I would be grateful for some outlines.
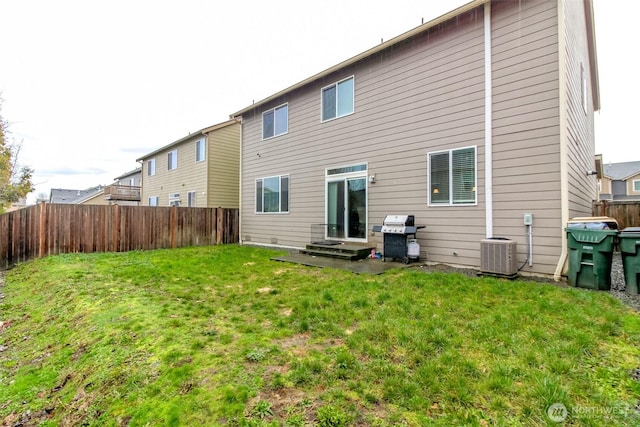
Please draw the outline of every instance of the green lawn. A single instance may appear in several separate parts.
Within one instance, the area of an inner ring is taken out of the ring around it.
[[[398,269],[379,276],[358,275],[331,269],[319,269],[270,261],[275,251],[230,245],[226,246],[109,254],[77,254],[51,257],[23,264],[6,273],[0,310],[0,420],[5,425],[155,425],[418,426],[640,425],[636,404],[640,399],[640,382],[632,375],[640,366],[640,316],[606,293],[588,291],[547,284]]]

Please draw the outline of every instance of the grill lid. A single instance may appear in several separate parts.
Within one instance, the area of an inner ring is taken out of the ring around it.
[[[415,219],[414,215],[387,215],[384,220],[383,224],[393,226],[391,225],[398,226],[402,225],[405,226],[411,226],[415,225]]]
[[[414,226],[415,224],[415,219],[414,215],[387,215],[381,228],[380,227],[380,231],[384,233],[399,234],[413,233],[416,231]]]

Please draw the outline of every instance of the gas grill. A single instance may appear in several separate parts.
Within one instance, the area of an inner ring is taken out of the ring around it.
[[[415,215],[386,215],[383,225],[376,225],[371,229],[375,232],[383,232],[383,262],[387,258],[396,259],[400,259],[403,263],[408,264],[411,259],[419,259],[419,256],[409,257],[408,250],[407,238],[412,236],[415,239],[417,231],[426,226],[415,226]]]

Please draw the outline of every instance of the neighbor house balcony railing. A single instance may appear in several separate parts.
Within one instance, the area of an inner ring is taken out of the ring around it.
[[[104,198],[107,200],[116,200],[137,201],[141,201],[141,187],[137,186],[115,185],[110,185],[105,187],[104,192]]]

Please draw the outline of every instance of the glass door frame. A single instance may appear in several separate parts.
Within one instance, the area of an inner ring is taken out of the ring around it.
[[[367,172],[368,168],[366,162],[352,166],[329,168],[325,169],[325,209],[325,223],[327,226],[325,229],[325,239],[352,242],[368,242],[368,236],[367,228],[368,224],[368,177]],[[348,181],[354,179],[363,179],[365,186],[365,195],[364,218],[360,218],[360,222],[364,219],[364,238],[349,237],[349,200]],[[329,183],[343,182],[343,194],[344,200],[342,206],[344,207],[343,214],[343,228],[341,236],[330,236],[329,229]],[[358,169],[360,170],[349,171],[352,169]]]

